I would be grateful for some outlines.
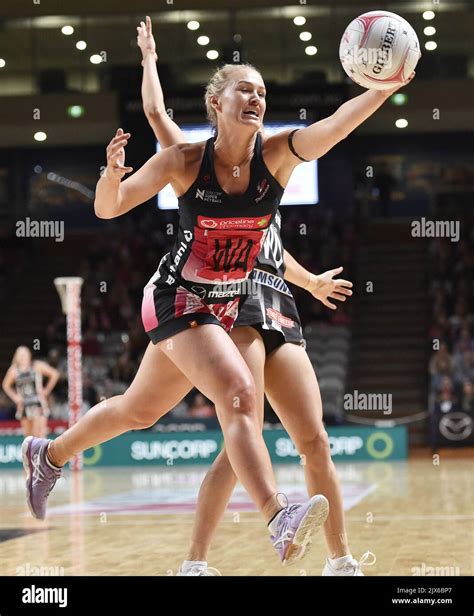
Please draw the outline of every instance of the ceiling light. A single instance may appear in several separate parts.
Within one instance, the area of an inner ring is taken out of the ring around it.
[[[396,120],[395,124],[397,128],[404,128],[408,126],[408,121],[405,119],[401,118]]]
[[[301,26],[305,24],[306,22],[306,18],[302,16],[297,16],[293,19],[293,23],[298,26]]]

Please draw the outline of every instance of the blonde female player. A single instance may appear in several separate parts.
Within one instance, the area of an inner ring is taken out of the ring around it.
[[[16,419],[20,420],[24,437],[33,436],[43,438],[47,435],[47,418],[49,414],[47,398],[57,383],[59,376],[59,372],[45,362],[37,360],[32,361],[32,355],[30,349],[25,346],[19,346],[15,351],[10,368],[8,369],[2,384],[3,389],[16,405]],[[43,376],[49,380],[43,387]]]
[[[74,426],[53,442],[39,439],[26,439],[23,448],[24,463],[28,473],[27,496],[33,514],[44,519],[47,498],[65,462],[77,453],[131,429],[152,425],[170,406],[183,382],[182,373],[194,385],[214,402],[223,431],[226,450],[232,468],[268,523],[274,546],[282,560],[290,562],[301,556],[314,531],[323,523],[327,514],[327,500],[322,496],[314,496],[305,504],[281,508],[268,454],[261,433],[257,407],[255,384],[249,369],[226,331],[230,331],[237,317],[242,290],[263,244],[264,232],[271,225],[286,184],[299,161],[293,151],[306,159],[317,159],[374,112],[387,98],[386,93],[368,92],[345,104],[331,117],[298,131],[294,140],[286,131],[264,140],[259,133],[265,112],[265,86],[260,74],[242,66],[243,71],[217,95],[209,95],[209,104],[216,112],[219,137],[201,143],[174,145],[155,155],[131,177],[122,182],[123,176],[133,170],[125,165],[125,146],[130,136],[119,129],[107,148],[107,169],[97,185],[95,208],[100,218],[116,218],[149,199],[170,182],[180,200],[180,224],[174,249],[163,258],[157,271],[144,290],[142,318],[151,340],[133,383],[126,392],[94,407]]]
[[[322,403],[317,379],[304,347],[298,313],[294,300],[283,278],[305,289],[331,309],[337,308],[328,298],[343,301],[352,294],[350,281],[332,279],[342,268],[326,272],[318,276],[309,273],[283,248],[280,233],[280,225],[278,216],[272,225],[263,249],[257,259],[254,281],[258,284],[259,295],[246,300],[241,308],[231,336],[255,378],[260,422],[263,422],[264,389],[282,423],[286,427],[300,454],[305,456],[305,476],[309,495],[318,491],[328,498],[330,509],[324,528],[329,555],[324,570],[324,575],[362,575],[361,567],[366,557],[357,562],[351,555],[345,528],[342,495],[335,467],[330,454],[328,438],[322,420]],[[183,562],[178,575],[212,575],[215,569],[207,567],[207,555],[211,540],[237,481],[224,449],[219,455],[206,476],[201,487],[188,559]],[[147,16],[137,29],[137,42],[142,52],[143,79],[142,94],[144,111],[161,147],[165,148],[185,141],[185,137],[177,125],[168,115],[156,66],[156,46],[152,31],[151,19]],[[214,76],[208,89],[206,100],[211,123],[216,127],[216,113],[208,102],[212,95],[217,96],[240,76],[250,80],[242,84],[241,89],[251,93],[257,71],[251,67],[226,65]],[[275,318],[267,317],[269,309]],[[253,92],[253,98],[258,97],[258,92]]]
[[[288,149],[287,135],[275,138],[265,146],[265,160],[259,130],[265,109],[263,95],[258,108],[243,91],[231,90],[225,100],[213,100],[219,112],[219,142],[210,139],[205,142],[172,146],[155,155],[127,180],[121,179],[133,169],[125,166],[125,147],[130,136],[119,129],[107,148],[107,166],[97,185],[94,211],[99,218],[110,219],[123,215],[152,197],[170,183],[179,199],[180,220],[174,247],[164,257],[144,290],[142,316],[144,327],[151,340],[134,380],[127,391],[95,406],[77,424],[53,441],[28,436],[22,447],[23,462],[27,473],[27,501],[33,516],[44,520],[47,499],[66,461],[76,453],[131,429],[151,425],[170,408],[169,397],[183,398],[180,389],[193,385],[214,402],[224,437],[226,451],[233,469],[267,523],[273,545],[283,563],[290,563],[304,555],[306,546],[328,516],[328,502],[323,495],[314,495],[304,504],[282,505],[275,483],[269,455],[262,436],[253,376],[228,333],[237,319],[240,300],[246,293],[247,282],[268,230],[275,216],[287,182],[295,166]],[[242,172],[238,178],[232,173],[236,164]],[[260,77],[259,91],[265,87]]]

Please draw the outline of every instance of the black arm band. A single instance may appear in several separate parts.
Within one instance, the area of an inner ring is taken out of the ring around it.
[[[289,134],[288,138],[288,142],[290,150],[294,155],[302,161],[305,162],[311,162],[301,157],[295,150],[293,144],[293,135],[300,129],[295,129]]]

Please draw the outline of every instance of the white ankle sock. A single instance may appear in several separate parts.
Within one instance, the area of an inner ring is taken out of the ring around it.
[[[193,567],[206,568],[207,566],[207,561],[194,561],[184,560],[181,566],[181,569],[183,573],[187,572]]]
[[[328,560],[331,566],[337,569],[341,567],[347,562],[353,559],[352,555],[350,554],[334,559],[328,558]]]
[[[48,454],[49,448],[49,444],[47,450],[46,448],[45,458],[46,462],[52,469],[57,470],[61,470],[62,468],[55,465],[50,461]]]

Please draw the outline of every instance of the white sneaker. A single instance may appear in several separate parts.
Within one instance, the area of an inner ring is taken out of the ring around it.
[[[216,568],[198,565],[197,566],[193,566],[189,568],[185,573],[182,569],[181,566],[175,576],[222,576],[220,572]]]
[[[335,566],[327,559],[321,576],[365,576],[361,569],[362,566],[373,566],[376,562],[376,557],[372,552],[368,551],[358,560],[354,559],[351,555],[333,560],[340,560],[341,562],[340,566]],[[373,559],[369,563],[368,561],[369,557]]]

